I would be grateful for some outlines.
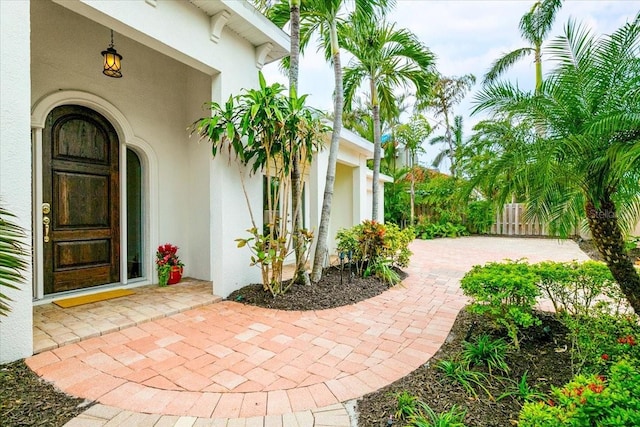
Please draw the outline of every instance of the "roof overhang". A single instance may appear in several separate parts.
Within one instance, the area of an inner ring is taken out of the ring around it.
[[[218,19],[222,22],[222,27],[228,28],[264,52],[264,64],[276,61],[289,55],[290,40],[288,35],[269,20],[246,0],[189,0],[191,4],[197,7],[207,14],[212,20],[212,27]]]

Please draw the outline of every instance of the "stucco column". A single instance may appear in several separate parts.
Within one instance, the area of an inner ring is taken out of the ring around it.
[[[27,237],[24,243],[30,246],[32,233],[32,168],[30,122],[31,89],[30,54],[30,2],[22,0],[2,0],[0,4],[0,26],[2,30],[0,41],[0,73],[3,87],[0,99],[0,198],[2,206],[16,215],[15,221],[26,230]],[[2,292],[13,300],[8,303],[12,309],[8,317],[0,319],[0,363],[8,362],[31,355],[33,350],[32,287],[32,259],[28,258],[29,268],[25,275],[25,281],[17,291],[3,287]]]
[[[353,186],[353,224],[358,224],[366,219],[370,219],[370,209],[367,209],[367,174],[366,159],[361,158],[359,167],[353,168],[353,180],[352,178]]]

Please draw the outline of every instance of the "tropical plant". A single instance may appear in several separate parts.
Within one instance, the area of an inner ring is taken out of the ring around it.
[[[546,49],[557,64],[536,92],[526,92],[509,83],[494,83],[483,89],[476,97],[475,112],[488,111],[498,120],[509,120],[532,126],[527,135],[477,172],[471,183],[490,187],[505,169],[513,171],[511,188],[520,187],[527,195],[527,214],[549,224],[552,230],[565,236],[571,233],[585,216],[595,244],[634,310],[640,313],[640,277],[624,248],[624,236],[640,219],[640,60],[640,14],[609,36],[596,37],[573,21],[568,21],[563,35],[553,40]],[[507,156],[511,163],[506,165]]]
[[[268,184],[275,180],[279,184],[266,192],[267,209],[270,214],[263,232],[256,224],[244,183],[244,170],[240,167],[240,174],[252,224],[249,230],[251,237],[244,239],[237,239],[239,247],[248,246],[252,252],[251,265],[260,265],[264,289],[275,295],[283,293],[289,288],[282,285],[282,266],[291,249],[292,242],[287,222],[280,219],[288,217],[292,162],[296,155],[300,160],[300,172],[304,175],[304,168],[310,164],[314,152],[318,150],[323,133],[327,131],[317,112],[305,106],[306,96],[297,97],[294,90],[287,96],[283,95],[284,87],[279,84],[267,85],[263,75],[259,73],[259,89],[246,90],[240,96],[231,96],[224,106],[215,103],[211,104],[212,115],[194,122],[193,131],[211,142],[213,157],[224,149],[234,154],[240,166],[244,166],[253,174],[259,171],[264,173]],[[303,232],[304,246],[308,249],[308,233]]]
[[[318,230],[311,281],[316,283],[320,280],[328,251],[328,242],[329,224],[332,202],[340,134],[341,133],[344,98],[342,70],[337,26],[345,17],[345,7],[346,0],[324,0],[320,1],[306,0],[300,0],[299,4],[300,22],[299,49],[302,53],[312,38],[319,35],[324,46],[326,59],[332,63],[335,77],[334,114],[332,131],[322,208]],[[353,0],[354,5],[353,14],[368,17],[373,16],[375,11],[382,12],[391,4],[392,0]],[[287,1],[280,1],[268,10],[267,16],[277,25],[283,28],[291,18],[291,9]]]
[[[510,369],[506,361],[506,353],[508,349],[508,345],[502,338],[494,339],[485,333],[476,338],[475,342],[463,342],[464,348],[462,352],[462,359],[471,366],[483,364],[487,366],[490,374],[496,369],[508,373]]]
[[[0,205],[0,316],[6,316],[11,309],[8,303],[12,300],[2,289],[3,288],[18,290],[20,284],[24,283],[25,279],[23,274],[29,266],[25,260],[27,253],[23,242],[26,237],[24,230],[18,225],[14,221],[15,216]]]
[[[401,230],[396,224],[384,224],[373,221],[365,220],[364,222],[348,229],[339,229],[337,236],[337,248],[340,253],[350,253],[351,262],[355,265],[356,271],[359,275],[373,275],[390,284],[399,283],[399,277],[390,267],[407,267],[411,253],[408,246],[415,236],[411,227]]]
[[[457,153],[451,130],[451,118],[454,106],[460,102],[471,88],[475,82],[475,76],[470,74],[459,77],[448,77],[439,75],[430,93],[424,96],[418,98],[417,109],[421,111],[431,110],[444,124],[445,130],[443,140],[448,146],[447,150],[451,156],[451,166],[450,171],[452,176],[456,176],[456,166],[453,158]],[[460,125],[460,139],[462,139],[462,128]]]
[[[489,397],[492,398],[491,392],[483,385],[487,381],[487,377],[484,373],[470,369],[469,365],[463,361],[455,360],[443,360],[438,363],[437,367],[443,372],[445,376],[462,386],[467,393],[477,397],[476,386],[486,392]]]
[[[394,116],[398,108],[393,90],[401,86],[414,85],[417,96],[425,96],[430,88],[434,73],[435,57],[427,47],[412,33],[405,29],[396,29],[394,24],[387,23],[383,17],[365,17],[356,16],[351,20],[340,27],[340,36],[343,46],[353,57],[344,71],[344,86],[345,108],[348,112],[358,88],[366,85],[370,95],[370,104],[373,118],[374,144],[372,201],[372,220],[378,220],[379,192],[379,180],[381,157],[381,115],[387,117]]]
[[[448,158],[451,164],[450,171],[458,171],[457,165],[459,157],[465,143],[463,135],[463,120],[462,116],[455,116],[453,125],[450,134],[440,135],[433,138],[429,141],[429,145],[434,145],[444,143],[445,147],[437,154],[432,163],[434,167],[439,168],[444,159]]]
[[[529,385],[527,377],[528,373],[525,371],[519,381],[509,380],[512,384],[507,390],[495,400],[498,401],[508,397],[514,398],[521,402],[530,402],[542,400],[546,398],[545,394],[541,393],[533,387]]]
[[[465,427],[464,420],[466,415],[466,411],[459,409],[455,404],[447,411],[441,413],[437,413],[426,403],[420,400],[419,405],[419,412],[410,418],[407,427]]]
[[[525,57],[533,54],[536,74],[536,91],[539,91],[542,84],[543,75],[542,70],[542,46],[553,25],[556,15],[562,4],[562,0],[541,0],[535,2],[531,9],[521,18],[519,26],[520,32],[523,39],[530,43],[530,46],[520,48],[505,54],[493,63],[490,69],[484,77],[484,83],[490,83],[494,81],[517,62]]]
[[[395,137],[404,151],[409,153],[410,159],[410,170],[407,174],[410,184],[410,220],[409,225],[413,227],[415,214],[415,190],[416,176],[420,173],[421,169],[415,164],[419,154],[425,152],[422,145],[432,132],[432,127],[423,115],[414,114],[407,123],[399,125],[395,128]]]

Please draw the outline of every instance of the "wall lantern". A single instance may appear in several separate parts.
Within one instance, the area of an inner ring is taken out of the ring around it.
[[[121,67],[121,61],[123,57],[118,53],[114,47],[113,38],[113,30],[111,30],[111,42],[109,46],[106,50],[101,52],[104,59],[103,66],[103,74],[110,77],[117,78],[122,78]]]

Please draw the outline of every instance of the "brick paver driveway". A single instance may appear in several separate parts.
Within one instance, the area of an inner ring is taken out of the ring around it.
[[[321,425],[317,417],[322,408],[340,408],[341,403],[378,389],[407,374],[428,360],[444,341],[458,312],[467,302],[459,288],[459,279],[474,265],[496,260],[527,258],[531,261],[587,259],[574,243],[545,239],[469,237],[413,242],[414,253],[403,284],[371,299],[349,306],[320,311],[290,312],[262,309],[227,301],[202,307],[41,353],[27,360],[27,364],[38,374],[69,394],[95,400],[110,409],[104,420],[122,415],[121,410],[131,417],[146,413],[158,420],[162,416],[187,417],[203,426],[206,419],[252,419],[258,425]],[[349,425],[348,416],[335,412],[321,423],[327,425]],[[92,411],[97,420],[106,407],[100,405]],[[288,417],[292,413],[309,415]]]

